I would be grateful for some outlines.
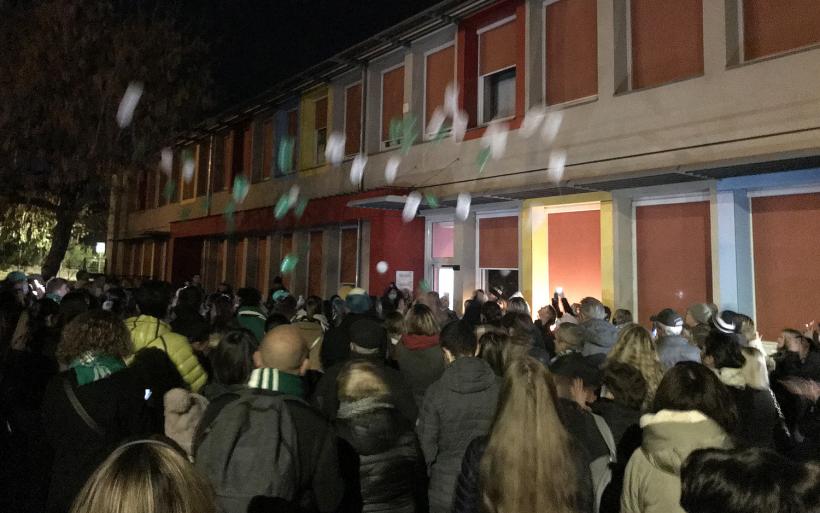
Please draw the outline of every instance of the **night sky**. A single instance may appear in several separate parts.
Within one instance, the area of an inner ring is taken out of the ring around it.
[[[221,110],[267,89],[279,81],[387,28],[409,16],[436,4],[440,0],[191,0],[185,14],[195,29],[203,34],[210,44],[213,58],[212,64],[215,83],[215,110]]]

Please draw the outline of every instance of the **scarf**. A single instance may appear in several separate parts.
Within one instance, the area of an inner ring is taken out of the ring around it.
[[[252,371],[248,384],[248,387],[280,392],[284,394],[292,395],[300,398],[304,397],[304,390],[302,378],[299,376],[280,371],[281,370],[270,368],[257,368]]]
[[[402,342],[408,350],[421,350],[431,348],[439,345],[439,336],[437,335],[428,336],[422,335],[409,334],[402,337]]]
[[[98,355],[88,352],[82,355],[73,361],[69,366],[75,372],[77,380],[79,386],[94,382],[107,377],[125,368],[126,366],[122,359],[118,357],[107,355]]]

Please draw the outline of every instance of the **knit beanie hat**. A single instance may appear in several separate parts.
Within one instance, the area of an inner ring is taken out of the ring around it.
[[[687,312],[700,324],[708,324],[712,316],[712,311],[707,304],[703,303],[697,303],[690,306]]]
[[[365,290],[361,288],[353,288],[347,295],[345,301],[347,306],[351,313],[362,314],[370,310],[371,304],[370,299]]]

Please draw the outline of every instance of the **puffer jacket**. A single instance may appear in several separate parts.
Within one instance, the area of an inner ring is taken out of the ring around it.
[[[170,359],[176,367],[183,379],[190,387],[192,391],[197,392],[207,381],[207,375],[194,354],[186,337],[173,332],[168,324],[152,316],[142,315],[125,320],[126,325],[131,334],[135,353],[147,347],[155,347],[165,351]],[[128,360],[129,365],[134,358]]]
[[[685,513],[680,504],[681,487],[680,472],[682,464],[693,451],[704,448],[730,448],[732,444],[729,435],[714,421],[698,411],[681,411],[663,410],[655,414],[647,414],[642,417],[643,439],[641,448],[634,452],[627,465],[621,501],[621,513]]]
[[[619,334],[617,327],[610,323],[602,319],[589,319],[579,324],[585,333],[584,345],[582,353],[585,356],[604,354],[608,354],[617,341]]]
[[[490,366],[483,360],[473,357],[462,357],[455,360],[445,371],[441,378],[429,387],[425,396],[417,427],[419,437],[430,477],[429,496],[431,513],[450,513],[456,481],[460,471],[462,459],[469,443],[475,438],[487,434],[496,411],[499,389],[498,380]]]
[[[389,404],[373,398],[368,398],[359,401],[342,403],[339,412],[339,416],[334,424],[338,436],[352,447],[358,457],[358,469],[361,509],[355,507],[355,511],[370,512],[420,513],[427,510],[427,483],[423,456],[411,424]],[[348,467],[349,463],[342,462],[342,468]]]

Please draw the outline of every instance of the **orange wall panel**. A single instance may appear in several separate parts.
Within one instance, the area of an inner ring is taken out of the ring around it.
[[[518,268],[518,216],[486,218],[479,220],[479,268],[509,268],[514,269]]]
[[[545,16],[546,63],[545,67],[546,81],[546,103],[552,105],[597,94],[597,0],[561,0],[547,6]]]
[[[548,252],[549,286],[551,292],[557,287],[563,287],[570,302],[576,302],[587,296],[601,298],[602,293],[601,274],[601,251],[600,210],[576,212],[554,213],[548,214]]]
[[[315,295],[322,296],[322,280],[323,258],[323,232],[318,231],[310,233],[308,265],[308,295]]]
[[[382,79],[382,141],[388,141],[391,121],[395,119],[401,119],[403,115],[404,95],[404,67],[401,66],[383,74]]]
[[[637,321],[648,325],[650,317],[665,308],[673,308],[682,315],[691,304],[712,301],[711,233],[709,203],[707,201],[636,207],[636,236],[638,299]]]
[[[435,109],[443,106],[446,87],[455,80],[454,74],[455,58],[455,49],[453,45],[426,56],[425,79],[425,127]]]
[[[817,266],[817,256],[820,252],[820,238],[814,235],[820,222],[820,193],[752,198],[752,221],[757,329],[766,340],[775,340],[783,328],[805,329],[805,324],[815,320],[820,321],[820,273]]]
[[[743,38],[745,59],[750,60],[820,43],[820,3],[816,0],[743,0]]]

